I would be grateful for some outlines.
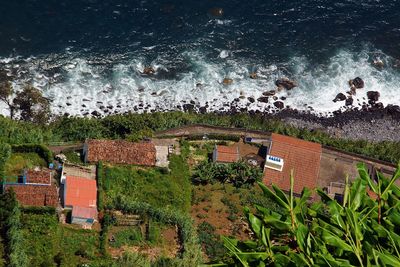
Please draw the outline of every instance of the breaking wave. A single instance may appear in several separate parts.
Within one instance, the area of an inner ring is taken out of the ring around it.
[[[342,50],[323,62],[313,63],[307,57],[293,57],[287,62],[276,64],[257,62],[251,62],[247,59],[235,56],[236,51],[220,50],[216,49],[213,55],[205,54],[200,51],[187,51],[180,54],[175,63],[166,57],[158,56],[150,62],[145,56],[134,54],[113,54],[105,56],[91,56],[73,53],[68,48],[65,53],[25,58],[19,57],[0,58],[0,68],[6,70],[8,75],[13,77],[13,84],[17,91],[28,81],[42,91],[45,96],[51,99],[51,107],[54,114],[88,115],[95,111],[102,115],[131,111],[140,112],[157,110],[162,111],[181,109],[184,104],[191,104],[198,107],[207,107],[207,111],[229,111],[232,105],[249,110],[258,110],[264,112],[276,112],[271,96],[268,103],[256,101],[264,92],[276,89],[275,82],[278,78],[287,77],[296,81],[299,86],[289,91],[281,90],[275,96],[283,101],[285,106],[304,111],[308,111],[321,116],[329,116],[333,111],[344,108],[344,102],[332,102],[338,93],[346,93],[349,89],[348,81],[358,76],[365,80],[365,88],[357,91],[353,106],[358,107],[366,101],[366,91],[379,91],[381,96],[380,100],[384,105],[400,103],[400,63],[380,51],[368,49],[358,52]],[[156,72],[152,75],[144,75],[143,70],[150,65]],[[385,67],[379,69],[372,63],[380,60]],[[231,85],[222,84],[225,77],[233,80]],[[1,113],[7,116],[8,112],[4,104],[1,108]],[[257,79],[249,79],[252,72],[257,72]],[[143,50],[151,50],[155,47],[147,47]]]

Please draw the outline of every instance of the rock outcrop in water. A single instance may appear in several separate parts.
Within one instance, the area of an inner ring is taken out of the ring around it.
[[[228,78],[224,78],[222,83],[225,85],[231,85],[233,83],[233,79]]]
[[[342,101],[346,100],[346,96],[342,93],[340,93],[336,95],[335,99],[333,99],[333,102]]]
[[[272,90],[264,92],[261,94],[264,96],[273,96],[277,93],[276,92],[275,90]]]
[[[151,75],[155,74],[155,69],[152,67],[145,67],[142,73],[146,75]]]
[[[252,73],[250,73],[249,77],[252,79],[257,79],[258,77],[256,73],[254,72]]]
[[[283,109],[284,107],[284,103],[281,101],[276,101],[273,103],[275,107],[279,109]]]
[[[287,78],[281,78],[276,81],[275,84],[278,88],[279,89],[284,89],[289,90],[293,89],[293,88],[298,86],[296,82],[291,80]]]
[[[357,77],[351,80],[349,80],[349,84],[352,89],[353,87],[357,89],[365,88],[364,87],[364,81],[359,77]]]
[[[260,97],[256,100],[259,102],[268,103],[269,97],[261,96],[263,97]]]
[[[377,91],[368,91],[367,94],[368,99],[370,103],[371,104],[372,104],[378,101],[380,96],[380,93]]]
[[[215,7],[210,9],[209,9],[208,13],[212,16],[216,17],[220,17],[223,16],[224,12],[223,8]]]

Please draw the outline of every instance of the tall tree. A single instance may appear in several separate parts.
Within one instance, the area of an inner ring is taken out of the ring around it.
[[[20,112],[21,120],[28,121],[41,124],[47,123],[49,119],[50,115],[50,109],[49,100],[43,96],[41,92],[33,86],[28,84],[24,88],[21,92],[18,92],[13,102],[14,106]]]
[[[10,114],[11,119],[13,119],[14,113],[14,106],[12,102],[11,97],[12,96],[14,91],[12,85],[10,81],[7,81],[0,83],[0,100],[7,104],[9,108]]]

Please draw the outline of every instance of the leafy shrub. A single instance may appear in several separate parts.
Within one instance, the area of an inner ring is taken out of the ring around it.
[[[12,145],[12,152],[15,153],[36,153],[41,157],[49,164],[53,159],[53,153],[49,150],[47,146],[39,144],[20,144],[16,145]]]
[[[223,245],[223,243],[220,238],[215,232],[216,228],[214,226],[207,222],[203,222],[198,225],[198,227],[197,231],[199,238],[199,239],[206,254],[210,259],[217,260],[223,257],[227,252]]]

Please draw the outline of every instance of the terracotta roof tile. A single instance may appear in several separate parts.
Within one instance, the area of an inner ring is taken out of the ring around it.
[[[322,148],[320,144],[310,142],[276,134],[272,134],[272,142],[269,154],[275,156],[282,158],[284,162],[283,170],[281,172],[267,168],[264,169],[264,175],[263,182],[267,185],[275,184],[283,190],[288,191],[290,188],[290,174],[293,169],[294,175],[294,192],[300,194],[304,187],[312,189],[316,187],[320,164],[320,160],[322,151]]]
[[[37,171],[33,170],[29,169],[31,170],[27,170],[26,175],[26,183],[48,184],[51,184],[51,171],[49,170],[41,170]]]
[[[94,162],[103,161],[112,163],[123,164],[131,164],[149,166],[154,166],[156,162],[156,151],[154,143],[135,143],[122,140],[88,140],[86,143],[88,149],[87,152],[87,160],[90,162]]]
[[[64,207],[70,207],[77,206],[89,208],[96,208],[97,198],[97,191],[96,180],[93,180],[79,177],[71,176],[67,176],[66,178],[64,190],[65,197],[64,200]]]
[[[20,204],[27,206],[51,206],[56,207],[58,203],[58,196],[57,189],[55,185],[43,185],[21,184],[5,184],[5,190],[13,189]]]
[[[218,162],[222,162],[227,163],[236,162],[239,160],[239,156],[238,147],[236,146],[227,146],[217,145],[216,148],[216,161]]]

